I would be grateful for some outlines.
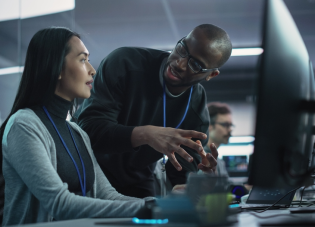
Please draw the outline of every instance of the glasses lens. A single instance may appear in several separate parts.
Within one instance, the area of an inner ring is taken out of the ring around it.
[[[176,46],[176,50],[181,57],[186,57],[188,53],[187,52],[184,46],[180,43],[179,42]]]
[[[203,68],[192,58],[191,57],[188,63],[189,67],[195,72],[197,73]]]

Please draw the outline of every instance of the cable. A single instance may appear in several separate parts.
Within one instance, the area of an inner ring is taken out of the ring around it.
[[[301,192],[301,196],[299,206],[297,207],[301,207],[301,204],[304,191],[306,187],[306,185],[302,190]]]
[[[301,187],[297,187],[299,188],[296,188],[290,191],[286,194],[273,204],[265,209],[261,211],[253,211],[257,213],[262,213],[266,211],[267,210],[268,210],[273,207],[280,201],[289,194],[293,192],[294,191],[295,191]]]
[[[253,212],[248,212],[248,214],[250,214],[258,218],[264,219],[276,217],[280,216],[284,216],[297,217],[297,218],[301,216],[297,216],[290,214],[280,214],[268,216],[260,216],[256,214]]]

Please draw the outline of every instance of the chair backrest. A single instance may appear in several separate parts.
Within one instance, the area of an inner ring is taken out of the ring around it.
[[[156,188],[155,187],[156,195],[156,196],[160,196],[163,197],[170,193],[171,189],[172,191],[172,186],[169,180],[166,175],[166,171],[162,171],[162,163],[161,165],[162,159],[161,159],[157,161],[157,163],[156,167],[154,171],[155,184]]]

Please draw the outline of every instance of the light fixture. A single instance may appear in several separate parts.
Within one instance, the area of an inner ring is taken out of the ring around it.
[[[55,1],[47,0],[0,0],[0,6],[1,4],[0,13],[0,21],[12,20],[21,18],[22,19],[51,14],[66,11],[73,10],[75,7],[75,0],[53,0]]]
[[[256,48],[234,48],[233,47],[231,56],[244,56],[259,55],[263,53],[263,49],[259,47],[254,47]]]
[[[0,68],[0,75],[5,75],[18,73],[22,73],[24,69],[24,67],[22,66],[16,66],[14,67]]]
[[[263,53],[263,49],[259,47],[255,47],[253,48],[233,48],[232,51],[231,56],[246,56],[259,55]],[[167,51],[167,52],[171,53],[172,51],[171,50]]]

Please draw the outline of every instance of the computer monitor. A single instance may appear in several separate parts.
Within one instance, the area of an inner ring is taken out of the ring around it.
[[[282,0],[265,0],[265,6],[263,32],[263,52],[259,66],[259,74],[257,82],[257,109],[254,150],[251,166],[249,170],[249,184],[256,185],[262,187],[269,187],[302,186],[309,172],[309,168],[310,158],[313,146],[312,128],[313,126],[313,115],[309,106],[310,101],[314,100],[314,81],[313,68],[305,45],[295,23],[286,6]]]
[[[247,170],[248,164],[247,155],[223,155],[222,158],[224,162],[226,168],[230,177],[246,177],[247,175]]]

